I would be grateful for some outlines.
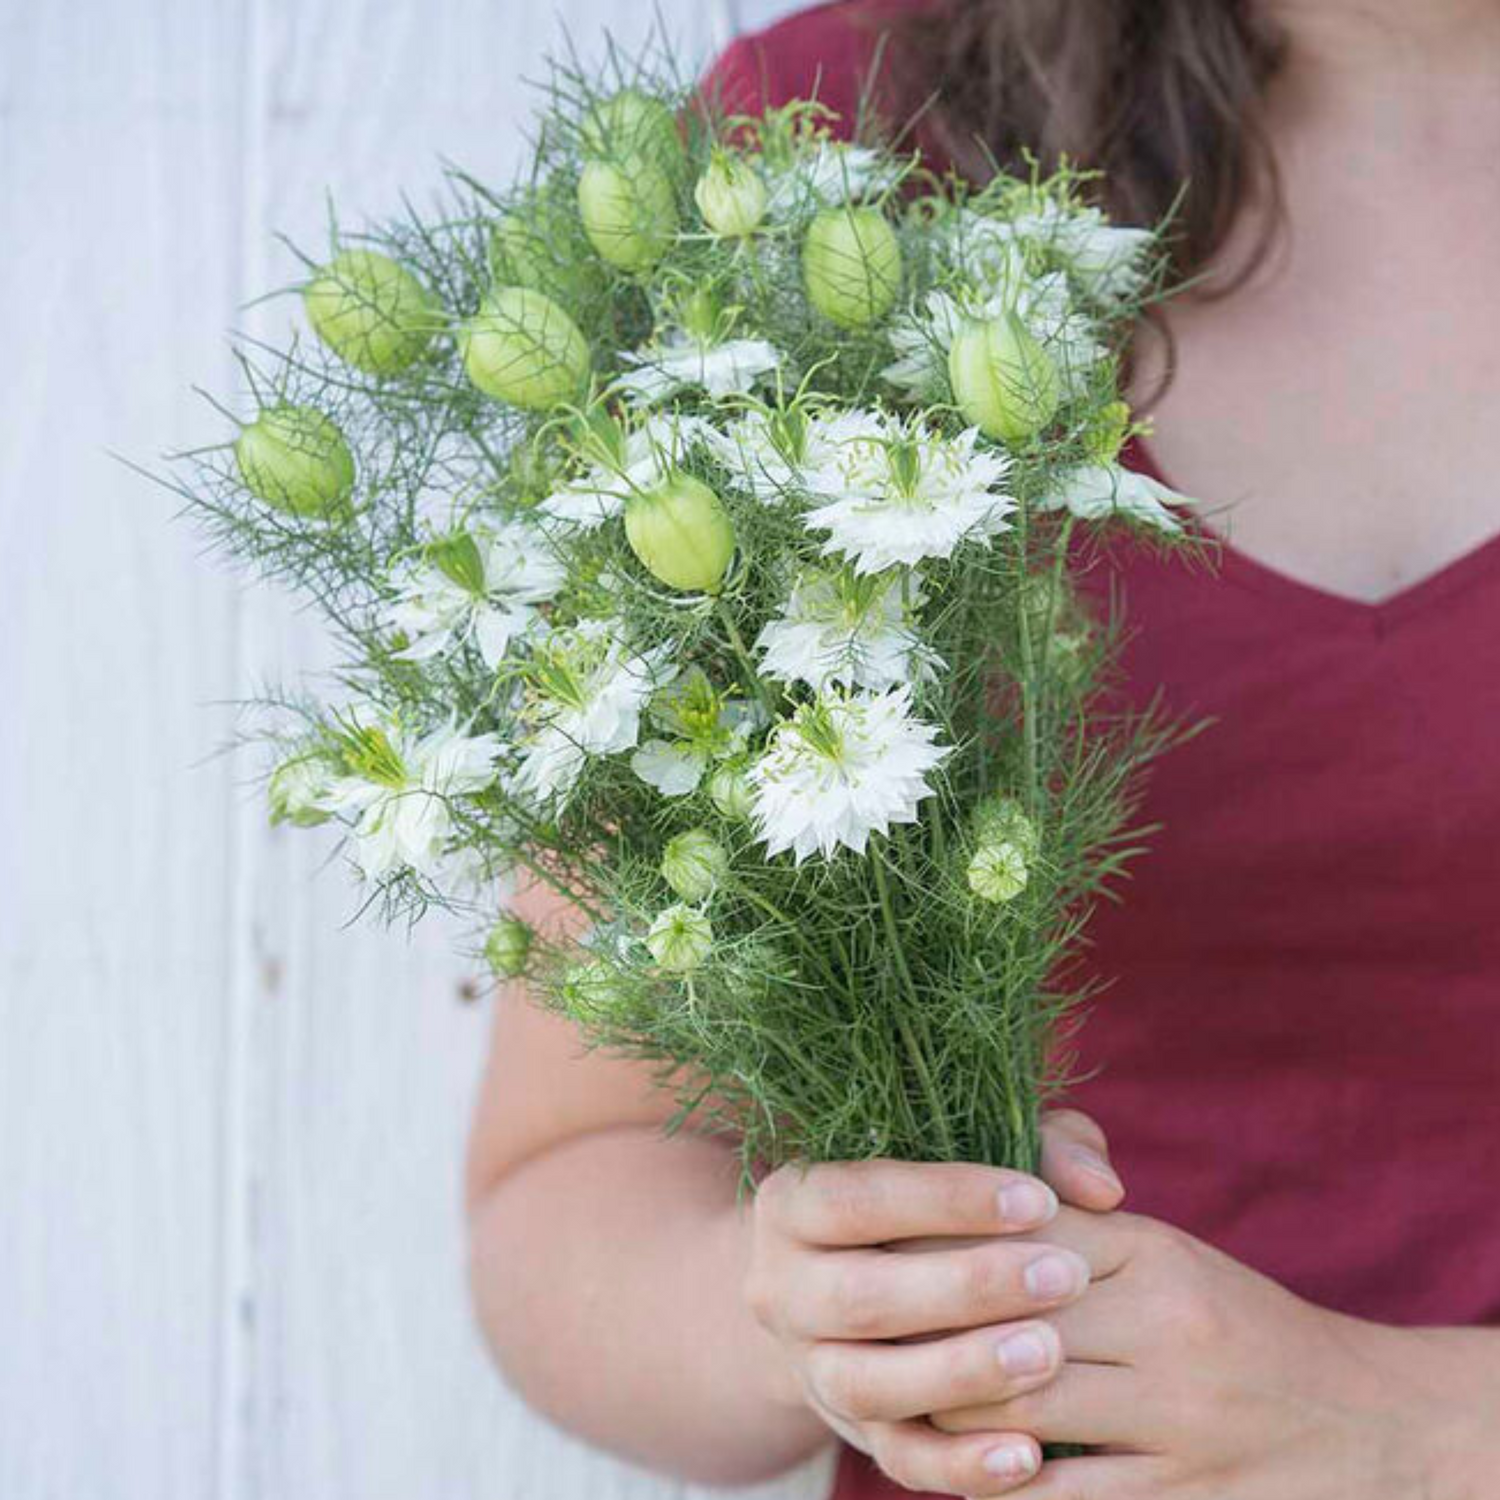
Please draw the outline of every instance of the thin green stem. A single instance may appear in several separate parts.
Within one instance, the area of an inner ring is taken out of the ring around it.
[[[911,1014],[921,1015],[920,997],[905,955],[901,931],[897,922],[887,877],[886,850],[872,841],[870,846],[872,867],[885,928],[910,1001],[910,1012],[897,1007],[896,1024],[929,1107],[933,1123],[938,1131],[943,1160],[956,1159],[956,1148],[944,1100],[925,1049],[916,1037],[910,1018]]]
[[[753,659],[742,637],[726,600],[722,596],[715,599],[715,608],[727,632],[732,649],[741,666],[746,682],[761,702],[773,723],[777,715],[777,706],[768,686],[757,670]]]

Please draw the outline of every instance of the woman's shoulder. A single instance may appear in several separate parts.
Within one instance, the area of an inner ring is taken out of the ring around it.
[[[849,122],[855,118],[861,93],[879,57],[883,35],[915,12],[931,8],[932,0],[827,0],[736,38],[712,65],[706,76],[706,88],[716,91],[729,112],[755,113],[795,98],[816,97]]]

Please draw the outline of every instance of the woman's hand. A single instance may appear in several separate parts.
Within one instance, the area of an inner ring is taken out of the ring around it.
[[[1023,1490],[1026,1500],[1402,1500],[1418,1495],[1444,1500],[1489,1492],[1472,1477],[1484,1471],[1477,1453],[1493,1441],[1482,1414],[1499,1412],[1500,1337],[1474,1332],[1385,1328],[1316,1308],[1202,1242],[1151,1219],[1125,1214],[1097,1216],[1063,1210],[1045,1231],[1048,1240],[1083,1255],[1092,1270],[1088,1294],[1047,1318],[1065,1353],[1056,1379],[1001,1400],[939,1414],[933,1421],[947,1433],[1022,1432],[1041,1442],[1098,1446],[1101,1454],[1053,1461]],[[1475,1371],[1476,1337],[1488,1359]]]
[[[755,1199],[752,1257],[745,1287],[749,1305],[786,1354],[784,1399],[811,1404],[838,1434],[868,1453],[893,1477],[909,1487],[965,1496],[996,1496],[1032,1478],[1041,1464],[1036,1438],[1015,1425],[967,1424],[961,1435],[942,1433],[925,1420],[927,1412],[992,1404],[1039,1390],[1057,1374],[1063,1358],[1057,1332],[1044,1316],[1075,1302],[1088,1284],[1088,1265],[1079,1251],[1050,1246],[1046,1227],[1058,1212],[1058,1199],[1098,1213],[1115,1207],[1124,1192],[1107,1161],[1102,1133],[1084,1116],[1062,1111],[1044,1123],[1043,1181],[1013,1172],[966,1164],[918,1164],[881,1161],[783,1168],[763,1181]],[[920,1255],[891,1252],[923,1240]]]

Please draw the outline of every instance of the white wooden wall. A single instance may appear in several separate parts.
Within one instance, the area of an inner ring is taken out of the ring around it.
[[[568,27],[587,53],[608,18],[627,43],[644,33],[650,7],[581,0],[352,0],[0,0],[0,1496],[13,1500],[649,1500],[683,1491],[622,1468],[547,1430],[503,1392],[481,1353],[466,1304],[459,1204],[460,1147],[487,1026],[486,1005],[459,1003],[466,975],[438,924],[406,936],[342,927],[352,895],[319,836],[271,832],[245,765],[212,754],[229,730],[227,703],[316,659],[315,623],[207,563],[168,499],[113,461],[223,437],[223,427],[187,386],[232,387],[223,331],[233,324],[276,336],[285,310],[237,311],[250,296],[292,274],[271,229],[317,244],[327,188],[352,216],[395,208],[398,187],[435,183],[439,153],[503,181],[531,101],[519,83]],[[786,5],[659,0],[664,20],[691,58]],[[819,1495],[827,1477],[814,1472],[774,1493]]]

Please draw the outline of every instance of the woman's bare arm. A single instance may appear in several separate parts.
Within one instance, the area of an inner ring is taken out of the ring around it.
[[[660,1130],[673,1105],[643,1065],[586,1052],[570,1022],[542,1011],[514,985],[499,998],[492,1047],[471,1137],[468,1178],[473,1290],[481,1325],[500,1366],[528,1401],[562,1426],[640,1462],[706,1482],[748,1483],[788,1468],[831,1440],[830,1432],[802,1401],[778,1346],[747,1309],[742,1292],[750,1246],[746,1215],[736,1202],[737,1165],[727,1144],[687,1132],[665,1141]]]

